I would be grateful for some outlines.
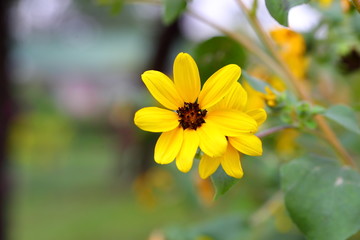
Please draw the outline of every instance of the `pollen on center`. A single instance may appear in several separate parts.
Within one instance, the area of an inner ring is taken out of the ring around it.
[[[199,108],[199,104],[195,103],[189,103],[185,102],[183,107],[179,107],[177,111],[176,111],[179,116],[179,122],[181,126],[182,126],[184,130],[188,128],[194,129],[195,130],[199,127],[204,123],[205,123],[204,117],[206,116],[207,110],[203,110]]]

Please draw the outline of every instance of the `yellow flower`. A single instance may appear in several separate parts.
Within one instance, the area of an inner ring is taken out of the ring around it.
[[[300,79],[304,79],[308,65],[308,60],[305,56],[306,46],[305,41],[302,35],[296,32],[289,29],[283,28],[276,28],[270,32],[271,37],[275,42],[278,48],[279,53],[284,61],[295,76]]]
[[[302,55],[304,54],[306,49],[305,46],[305,41],[301,34],[286,28],[279,28],[281,27],[273,29],[270,33],[271,37],[274,41],[275,41],[279,48],[280,54],[283,55]]]
[[[149,91],[156,100],[166,108],[152,107],[145,107],[136,112],[134,119],[135,124],[143,130],[153,132],[162,132],[155,146],[154,157],[155,161],[160,164],[166,164],[171,163],[175,158],[177,168],[183,172],[188,172],[192,167],[194,157],[197,151],[198,147],[208,156],[215,157],[219,157],[223,155],[227,148],[227,140],[225,136],[234,136],[240,134],[248,134],[257,130],[257,124],[254,119],[240,111],[235,109],[217,109],[212,107],[225,97],[229,92],[240,76],[241,70],[239,66],[232,64],[225,66],[213,74],[206,82],[201,89],[200,77],[196,63],[191,56],[185,53],[179,53],[175,60],[173,68],[174,80],[172,80],[164,74],[160,72],[151,70],[142,74],[142,79]]]
[[[262,141],[252,132],[233,134],[229,133],[225,135],[227,136],[228,143],[226,151],[223,156],[215,157],[210,156],[205,153],[200,161],[199,170],[200,176],[205,179],[215,172],[217,168],[221,165],[225,172],[230,176],[237,178],[241,178],[243,175],[243,171],[241,165],[239,152],[247,155],[254,156],[262,155]],[[254,120],[259,127],[266,119],[266,111],[262,108],[253,108],[248,106],[257,106],[251,102],[248,102],[247,93],[241,85],[240,83],[236,83],[232,88],[230,93],[223,98],[214,108],[223,110],[230,109],[234,109]]]
[[[245,80],[243,84],[245,90],[248,94],[248,98],[247,109],[249,109],[264,108],[266,104],[270,107],[274,107],[278,104],[276,99],[277,97],[273,91],[267,86],[265,88],[266,93],[263,93],[256,90],[248,83]]]

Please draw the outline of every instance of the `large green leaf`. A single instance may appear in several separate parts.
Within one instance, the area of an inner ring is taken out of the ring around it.
[[[202,82],[206,81],[213,73],[222,67],[228,64],[236,64],[243,68],[246,63],[246,55],[243,47],[233,40],[227,37],[214,37],[199,44],[196,48],[194,52],[194,57],[198,65],[200,71]]]
[[[360,230],[360,174],[354,170],[347,167],[342,167],[333,161],[312,157],[295,160],[283,166],[281,170],[281,181],[283,190],[285,194],[285,204],[292,219],[303,233],[310,239],[319,240],[341,240],[346,239]]]
[[[360,134],[360,128],[355,113],[350,107],[343,105],[334,105],[326,110],[324,114],[326,117],[336,122],[344,127],[350,131]]]
[[[220,166],[212,176],[211,174],[211,179],[215,189],[215,198],[216,198],[224,194],[237,182],[238,182],[238,179],[228,176]]]
[[[163,20],[165,24],[170,24],[176,20],[186,9],[187,4],[186,0],[164,0],[164,8]]]
[[[272,17],[280,23],[281,25],[288,26],[288,15],[289,11],[292,7],[306,3],[307,3],[311,0],[266,0],[265,2],[268,10]]]

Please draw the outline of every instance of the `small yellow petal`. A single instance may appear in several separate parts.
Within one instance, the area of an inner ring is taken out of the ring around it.
[[[149,91],[156,100],[165,107],[172,110],[176,110],[183,105],[184,102],[178,93],[172,80],[164,74],[158,71],[151,70],[144,72],[141,76],[143,81]]]
[[[224,134],[219,131],[216,127],[210,123],[206,123],[199,127],[196,131],[199,135],[200,140],[199,145],[202,151],[206,154],[211,157],[218,157],[224,154],[227,145],[227,141]]]
[[[181,171],[185,173],[189,171],[192,167],[194,158],[199,145],[199,137],[196,131],[187,129],[184,132],[183,142],[179,153],[176,158],[176,162],[177,168]]]
[[[237,82],[232,87],[230,91],[219,103],[222,107],[223,108],[227,109],[231,109],[240,110],[240,111],[244,110],[247,102],[247,93],[241,85],[241,84]]]
[[[174,74],[174,80],[175,86],[180,95],[185,102],[191,102],[191,103],[195,102],[200,92],[200,85],[201,85],[199,73],[198,68],[194,60],[189,54],[185,53],[179,53],[176,58],[174,62],[173,70]]]
[[[239,151],[247,155],[254,156],[258,156],[262,155],[262,143],[260,139],[256,136],[252,134],[242,134],[235,137],[229,137],[228,139],[230,144]]]
[[[261,108],[252,110],[246,112],[246,114],[253,118],[257,123],[259,127],[267,118],[267,115],[265,110]]]
[[[251,110],[265,107],[265,102],[264,97],[265,99],[265,94],[261,92],[255,90],[248,82],[245,81],[244,80],[242,85],[246,91],[248,96],[246,108],[247,110]]]
[[[154,107],[147,107],[139,110],[135,113],[134,122],[136,126],[143,130],[151,132],[166,132],[174,129],[179,126],[178,116],[175,112],[168,110],[160,108]]]
[[[238,79],[240,77],[241,71],[240,67],[234,64],[229,64],[216,72],[206,81],[200,93],[198,101],[201,109],[206,109],[214,105],[220,101],[231,89],[233,85]]]
[[[226,152],[223,158],[222,159],[221,164],[223,168],[227,175],[228,175],[235,178],[242,178],[243,176],[243,171],[240,160],[240,156],[236,149],[235,149],[229,144],[227,148]]]
[[[222,109],[224,110],[219,110],[209,111],[206,116],[205,119],[206,122],[216,126],[225,136],[235,136],[242,133],[253,133],[257,131],[257,124],[255,120],[246,114],[240,111],[234,110],[228,110]]]
[[[178,154],[180,150],[183,140],[183,130],[180,126],[170,131],[162,133],[157,142],[155,146],[154,157],[155,161],[159,164],[167,164],[172,162]]]
[[[199,168],[199,174],[202,179],[206,179],[207,178],[215,172],[219,166],[221,161],[222,161],[222,157],[217,157],[213,158],[208,156],[209,155],[204,154],[201,159],[200,161]]]

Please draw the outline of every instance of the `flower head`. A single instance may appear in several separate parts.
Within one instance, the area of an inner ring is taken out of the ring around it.
[[[134,119],[135,124],[143,130],[153,132],[162,132],[155,146],[154,158],[157,163],[162,164],[169,164],[176,158],[176,164],[178,169],[183,172],[187,172],[192,168],[194,158],[198,148],[208,156],[216,158],[222,156],[227,151],[228,143],[226,136],[252,133],[256,131],[258,126],[255,120],[242,112],[235,109],[221,109],[213,107],[218,103],[229,93],[240,76],[241,72],[240,67],[234,64],[227,65],[216,72],[209,78],[201,88],[199,73],[196,63],[190,55],[185,53],[181,53],[175,58],[173,69],[173,81],[161,72],[150,70],[142,74],[142,79],[147,88],[152,95],[164,108],[154,107],[145,107],[136,112]]]

